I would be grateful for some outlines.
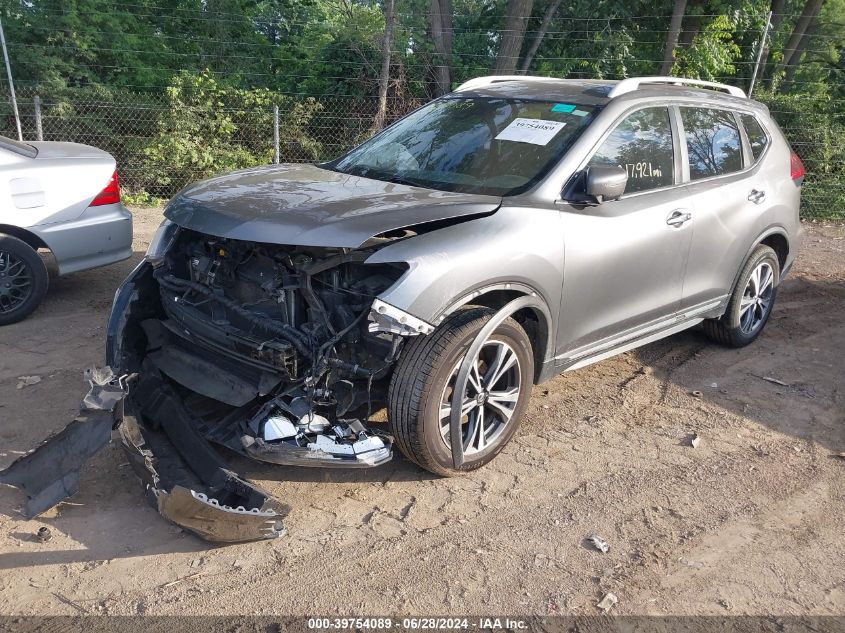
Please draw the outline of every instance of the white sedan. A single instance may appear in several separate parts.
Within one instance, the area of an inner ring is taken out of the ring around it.
[[[115,160],[109,153],[86,145],[58,142],[20,142],[0,136],[0,326],[20,321],[36,309],[47,291],[48,271],[36,249],[49,248],[57,262],[59,276],[120,261],[132,256],[132,216],[121,202]]]

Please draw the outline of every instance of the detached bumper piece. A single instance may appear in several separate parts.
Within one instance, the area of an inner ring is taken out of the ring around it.
[[[333,434],[319,434],[305,440],[306,446],[301,446],[294,442],[266,442],[262,439],[249,436],[242,437],[245,453],[253,459],[276,464],[309,467],[366,468],[378,466],[392,459],[391,439],[385,436],[369,435],[363,430],[355,434],[347,424],[336,426]],[[361,425],[358,420],[352,422]]]
[[[147,373],[127,399],[126,413],[119,429],[123,447],[135,472],[145,485],[148,500],[165,518],[208,541],[224,543],[243,542],[277,538],[284,534],[282,519],[288,508],[273,500],[270,495],[228,469],[227,465],[206,439],[195,430],[190,415],[173,389],[152,373]],[[150,425],[145,424],[140,420],[152,420]]]
[[[29,497],[21,512],[27,518],[35,517],[78,491],[80,469],[92,456],[109,443],[113,428],[117,429],[131,465],[144,484],[148,500],[166,519],[210,542],[228,543],[272,539],[285,534],[281,520],[288,509],[261,490],[232,471],[208,442],[193,429],[190,416],[173,390],[154,373],[140,381],[136,375],[117,379],[107,367],[86,372],[91,388],[80,409],[80,414],[66,427],[0,473],[0,482],[20,488]],[[141,420],[156,420],[154,424],[146,425]]]
[[[61,431],[47,438],[38,448],[13,462],[8,468],[0,472],[0,483],[17,487],[27,495],[28,500],[21,509],[23,516],[29,519],[39,515],[78,491],[80,470],[87,460],[109,443],[112,429],[122,416],[122,404],[125,394],[125,383],[115,377],[109,367],[101,370],[87,370],[84,375],[90,384],[90,390],[84,399],[77,417]]]

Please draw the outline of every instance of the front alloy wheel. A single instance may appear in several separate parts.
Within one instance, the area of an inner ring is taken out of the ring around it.
[[[388,396],[388,416],[397,446],[408,459],[435,474],[447,476],[479,468],[494,458],[515,434],[529,401],[533,379],[534,360],[530,339],[518,322],[512,318],[505,319],[492,333],[474,360],[462,398],[461,415],[461,436],[464,452],[464,464],[455,470],[452,458],[450,423],[452,398],[459,369],[472,342],[496,311],[486,307],[467,307],[451,315],[429,335],[419,336],[408,342],[392,375]]]
[[[490,340],[484,344],[471,368],[468,378],[461,411],[462,437],[464,455],[469,456],[481,452],[497,440],[513,417],[520,394],[521,370],[518,355],[505,341]],[[450,426],[454,386],[463,358],[454,369],[441,397],[440,420],[441,435],[447,447],[451,450]]]

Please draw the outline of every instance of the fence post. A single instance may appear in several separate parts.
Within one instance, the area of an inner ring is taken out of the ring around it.
[[[278,105],[273,105],[273,131],[274,153],[274,164],[280,164],[280,148],[279,125],[279,110]]]
[[[767,38],[769,30],[771,26],[772,11],[769,11],[766,17],[766,24],[758,48],[755,64],[748,91],[748,97],[751,97],[757,77],[763,51],[767,44]]]
[[[23,142],[21,124],[13,81],[12,74],[4,32],[2,25],[2,21],[0,21],[0,44],[2,48],[9,85],[11,98],[15,120],[17,130],[18,140]]]
[[[37,141],[43,141],[42,117],[41,108],[41,100],[39,96],[35,95],[33,100],[34,104],[34,108],[36,131],[36,135]]]

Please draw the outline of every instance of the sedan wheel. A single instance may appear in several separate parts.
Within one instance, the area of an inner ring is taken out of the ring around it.
[[[0,314],[7,314],[19,308],[28,298],[31,294],[33,281],[31,272],[24,261],[7,251],[0,251]]]
[[[7,325],[21,320],[33,312],[38,306],[46,293],[48,282],[48,275],[46,267],[36,251],[20,239],[0,233],[0,325]]]

